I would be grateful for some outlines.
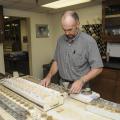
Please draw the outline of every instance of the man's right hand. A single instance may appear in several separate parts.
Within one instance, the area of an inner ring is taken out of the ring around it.
[[[49,83],[50,85],[51,79],[49,78],[43,78],[45,79],[41,80],[40,84],[43,86],[48,87]]]
[[[46,77],[42,80],[41,79],[41,83],[39,83],[43,86],[48,87],[49,83],[50,84],[52,76],[56,74],[54,73],[56,73],[58,69],[57,67],[57,63],[58,62],[54,61],[51,66],[50,70]]]

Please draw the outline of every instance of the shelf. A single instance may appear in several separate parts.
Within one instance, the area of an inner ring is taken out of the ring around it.
[[[105,2],[107,6],[115,6],[113,5],[117,6],[115,5],[120,5],[120,1],[118,0],[103,0],[103,2]]]
[[[103,0],[102,3],[102,13],[103,19],[102,23],[103,25],[102,27],[103,33],[102,37],[103,41],[114,43],[120,43],[120,0]]]
[[[110,18],[105,18],[105,23],[106,23],[105,27],[107,24],[107,26],[111,25],[109,26],[117,26],[115,25],[120,26],[120,17],[108,17]]]
[[[120,43],[120,35],[103,35],[103,37],[102,38],[106,41],[112,43]]]
[[[117,14],[113,15],[106,15],[105,18],[115,18],[120,17],[120,14]]]

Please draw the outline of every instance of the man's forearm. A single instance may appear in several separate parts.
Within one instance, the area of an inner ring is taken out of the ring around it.
[[[45,77],[48,77],[49,79],[53,78],[51,77],[56,74],[58,70],[57,63],[58,62],[54,61],[51,66],[50,70],[47,76]]]
[[[87,82],[92,79],[94,78],[102,72],[102,68],[94,68],[96,69],[91,69],[91,71],[87,73],[87,74],[82,77],[81,76],[81,80],[83,80],[83,82]]]

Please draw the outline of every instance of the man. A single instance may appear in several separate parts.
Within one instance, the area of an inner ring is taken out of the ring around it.
[[[76,12],[72,11],[68,11],[64,13],[61,20],[62,27],[64,31],[65,34],[61,36],[58,40],[54,58],[54,61],[48,74],[41,82],[41,86],[42,85],[47,87],[50,83],[51,82],[51,78],[59,69],[59,73],[62,79],[62,81],[69,81],[71,84],[72,82],[69,93],[79,93],[82,88],[85,84],[86,83],[95,77],[102,72],[102,69],[103,65],[99,51],[96,43],[94,39],[90,36],[85,33],[81,32],[80,33],[79,27],[80,25],[79,18]]]

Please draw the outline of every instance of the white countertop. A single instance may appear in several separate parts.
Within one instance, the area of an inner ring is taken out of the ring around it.
[[[48,114],[53,116],[53,120],[112,120],[107,118],[106,118],[93,113],[87,111],[86,108],[86,104],[82,103],[79,101],[69,98],[67,98],[64,103],[63,105],[49,111],[48,110]]]
[[[92,113],[86,110],[86,108],[87,104],[81,102],[72,98],[71,98],[68,96],[65,100],[63,105],[61,105],[55,108],[48,111],[47,114],[53,117],[53,120],[113,120],[99,115],[97,114]],[[40,81],[34,79],[33,81],[33,78],[29,79],[29,80],[36,83],[40,83]]]

